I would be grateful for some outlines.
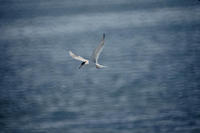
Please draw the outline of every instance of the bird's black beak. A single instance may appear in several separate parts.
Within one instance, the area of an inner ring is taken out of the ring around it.
[[[79,65],[79,70],[83,65],[87,62],[82,62],[80,66]]]

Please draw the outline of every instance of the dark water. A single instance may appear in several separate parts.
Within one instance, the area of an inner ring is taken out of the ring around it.
[[[61,0],[57,1],[49,0],[0,0],[0,65],[1,69],[0,84],[0,133],[7,133],[117,133],[200,133],[200,27],[200,2],[197,0],[127,0],[103,0],[99,1],[91,0]],[[104,32],[106,33],[105,47],[100,57],[99,63],[109,67],[105,69],[98,70],[93,66],[87,66],[80,70],[78,68],[80,62],[74,60],[66,53],[70,50],[83,56],[89,58],[93,50],[99,42]]]

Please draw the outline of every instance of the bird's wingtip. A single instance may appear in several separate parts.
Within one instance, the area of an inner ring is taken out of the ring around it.
[[[103,33],[103,39],[105,39],[105,33]]]
[[[68,52],[71,57],[73,54],[71,50],[68,51],[70,52]]]

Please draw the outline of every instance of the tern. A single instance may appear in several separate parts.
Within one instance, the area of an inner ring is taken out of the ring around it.
[[[106,67],[107,66],[100,65],[98,62],[98,60],[99,56],[103,49],[104,45],[105,34],[104,32],[103,37],[100,43],[93,52],[92,57],[92,62],[94,62],[96,66],[97,69],[98,67],[98,69]],[[89,64],[89,60],[75,54],[71,51],[69,51],[69,55],[74,59],[78,60],[82,62],[80,66],[79,65],[79,69],[85,65]]]

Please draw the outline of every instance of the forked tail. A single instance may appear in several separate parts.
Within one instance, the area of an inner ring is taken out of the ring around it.
[[[107,67],[96,63],[96,68],[100,69],[103,68]]]

